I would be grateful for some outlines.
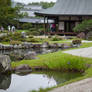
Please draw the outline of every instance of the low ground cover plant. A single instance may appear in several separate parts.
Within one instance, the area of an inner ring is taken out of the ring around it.
[[[31,67],[34,66],[38,66],[47,67],[48,69],[55,70],[60,70],[58,71],[62,70],[60,71],[64,70],[68,71],[66,70],[75,70],[82,71],[80,70],[85,71],[86,68],[88,68],[84,65],[86,65],[86,60],[84,58],[70,55],[66,54],[63,53],[59,51],[60,52],[52,53],[48,54],[39,56],[39,59],[35,60],[29,60],[25,61],[25,60],[15,63],[12,63],[13,68],[14,67],[18,66],[22,64],[27,64],[31,66]]]

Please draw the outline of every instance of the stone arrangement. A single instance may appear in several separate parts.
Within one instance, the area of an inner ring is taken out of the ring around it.
[[[0,73],[6,72],[11,70],[11,63],[10,65],[11,62],[10,57],[6,55],[0,55]]]
[[[17,49],[23,49],[36,48],[65,48],[63,47],[67,48],[65,47],[70,48],[71,46],[70,44],[70,46],[67,44],[56,43],[50,44],[47,42],[46,42],[42,44],[34,44],[26,42],[21,43],[23,44],[15,45],[8,45],[0,44],[0,50],[4,50]]]

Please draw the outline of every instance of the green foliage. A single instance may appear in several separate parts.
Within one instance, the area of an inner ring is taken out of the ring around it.
[[[34,38],[34,36],[33,35],[29,35],[29,38]]]
[[[52,2],[45,2],[41,1],[43,2],[33,2],[28,4],[31,5],[40,5],[45,9],[51,7],[56,3]]]
[[[85,31],[83,32],[87,31],[91,31],[92,29],[92,20],[87,20],[83,21],[80,25],[79,23],[74,29],[75,32],[79,32],[78,31],[80,32],[83,31],[81,32]]]
[[[22,23],[24,24],[20,24],[20,28],[24,30],[28,30],[32,27],[31,23]]]
[[[39,29],[35,28],[30,28],[29,31],[31,31],[27,34],[36,35],[40,35],[44,33],[43,30],[43,28],[37,28]]]
[[[57,36],[52,37],[52,41],[58,41],[62,40],[62,38],[56,35]]]
[[[24,56],[20,54],[16,53],[10,53],[9,55],[11,60],[13,61],[17,61],[25,59],[24,58]]]
[[[48,3],[49,2],[40,2],[40,6],[41,4],[44,9],[51,7],[54,7],[52,6],[56,3],[52,2]]]
[[[22,38],[21,33],[17,32],[13,33],[15,34],[9,33],[5,36],[0,37],[0,42],[10,42],[11,40],[18,41],[16,40],[20,41],[22,41],[26,40]]]
[[[37,38],[27,38],[26,41],[29,42],[40,42],[41,40]]]
[[[46,92],[48,91],[43,89],[41,88],[40,87],[39,91],[34,90],[32,91],[29,92]]]
[[[15,41],[14,40],[10,41],[10,44],[13,45],[18,45],[22,43],[21,41]]]
[[[18,21],[14,19],[16,19],[20,17],[22,15],[18,13],[19,11],[18,7],[12,8],[11,5],[12,7],[11,2],[11,0],[0,0],[0,25],[6,27],[8,26],[6,25],[12,25],[16,23]]]

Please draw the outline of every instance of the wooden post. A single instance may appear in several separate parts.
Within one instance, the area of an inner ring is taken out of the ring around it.
[[[44,34],[45,36],[46,28],[45,19],[45,15],[44,17]]]
[[[49,28],[48,17],[47,18],[47,32],[49,32]]]

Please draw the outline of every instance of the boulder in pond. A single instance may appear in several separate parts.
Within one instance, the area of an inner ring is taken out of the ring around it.
[[[34,43],[33,48],[40,48],[41,46],[41,44],[35,44]]]
[[[0,55],[0,73],[8,71],[12,70],[11,69],[11,61],[9,56],[5,55]]]
[[[71,45],[66,43],[65,43],[63,44],[62,44],[61,48],[66,49],[71,48]]]
[[[49,47],[49,43],[48,42],[44,42],[41,46],[43,48],[48,48]]]
[[[33,46],[33,44],[28,42],[24,42],[22,45],[22,47],[27,49],[28,48],[32,48]]]
[[[28,53],[24,55],[24,59],[26,60],[37,59],[37,55],[36,52],[28,52]]]

